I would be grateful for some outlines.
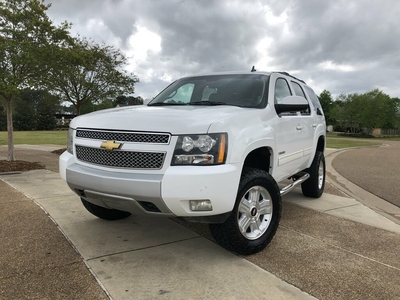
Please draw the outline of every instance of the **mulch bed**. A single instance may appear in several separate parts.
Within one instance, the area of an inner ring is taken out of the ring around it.
[[[51,152],[51,153],[55,154],[60,155],[67,150],[65,149],[67,148],[61,148],[63,149],[58,149]]]
[[[0,160],[0,173],[11,172],[21,172],[40,169],[45,169],[45,165],[41,163],[37,162],[31,162],[19,160],[14,161]],[[63,149],[59,149],[52,151],[53,154],[60,155],[67,149],[65,148],[61,148]]]
[[[42,164],[37,162],[31,162],[18,160],[14,161],[0,160],[0,173],[6,172],[27,171],[40,169],[44,169],[45,165]]]

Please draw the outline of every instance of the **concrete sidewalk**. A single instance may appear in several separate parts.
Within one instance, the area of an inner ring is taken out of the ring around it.
[[[320,199],[305,198],[298,189],[284,196],[281,224],[273,241],[263,252],[247,257],[239,257],[226,251],[211,241],[208,228],[205,224],[185,223],[178,224],[170,219],[133,217],[121,221],[109,222],[95,218],[84,209],[79,199],[55,173],[48,170],[39,170],[13,175],[1,175],[0,179],[10,185],[0,182],[0,214],[3,221],[0,239],[2,244],[0,272],[0,299],[99,299],[104,298],[123,299],[311,299],[315,296],[319,299],[400,299],[400,227],[396,222],[400,209],[371,198],[370,194],[349,186],[346,180],[331,167],[331,162],[338,152],[327,150],[327,173],[333,177],[335,185],[351,197],[324,194]],[[57,170],[57,156],[48,152],[59,147],[49,146],[36,146],[33,151],[28,145],[18,149],[24,160],[44,160],[53,172]],[[41,210],[16,190],[20,191],[32,199],[47,212],[70,243],[71,247]],[[95,278],[85,269],[85,264],[93,274]],[[73,247],[79,254],[74,255]]]
[[[38,170],[16,175],[2,175],[1,179],[36,201],[52,218],[79,253],[101,283],[111,298],[116,299],[245,299],[253,298],[270,299],[312,299],[312,297],[244,259],[232,254],[210,241],[166,218],[153,218],[133,217],[117,222],[109,222],[95,218],[85,211],[79,199],[60,178],[58,174],[47,170]]]
[[[95,218],[84,209],[79,199],[55,173],[47,170],[38,170],[15,175],[4,175],[0,178],[34,200],[50,215],[93,273],[108,295],[114,299],[291,299],[313,299],[310,295],[293,286],[293,284],[321,299],[365,299],[380,295],[380,299],[395,299],[395,295],[400,295],[400,260],[397,255],[400,250],[400,226],[394,223],[352,199],[325,194],[319,199],[305,199],[299,190],[284,196],[284,210],[280,228],[272,244],[263,251],[246,259],[230,253],[209,240],[169,219],[134,217],[115,222],[109,222]],[[346,221],[342,218],[364,223],[368,225]],[[299,208],[299,204],[314,210]],[[348,286],[343,286],[343,278]],[[376,229],[367,225],[384,229]],[[338,272],[338,276],[330,277]]]

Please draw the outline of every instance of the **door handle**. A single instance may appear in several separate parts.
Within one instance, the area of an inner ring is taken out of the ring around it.
[[[312,124],[312,127],[315,128],[317,127],[317,124]]]
[[[303,128],[303,126],[301,125],[297,125],[296,128],[298,130],[302,130]]]

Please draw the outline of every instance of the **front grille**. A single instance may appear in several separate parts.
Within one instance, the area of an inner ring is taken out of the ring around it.
[[[76,132],[76,137],[82,138],[102,140],[109,140],[131,142],[138,143],[161,144],[168,144],[170,139],[170,134],[166,133],[145,133],[133,132],[111,131],[106,131],[86,130],[78,129]]]
[[[76,145],[76,154],[78,159],[82,161],[94,164],[115,167],[123,168],[144,169],[161,169],[164,161],[165,153],[155,152],[144,152],[122,151],[108,151],[106,150]]]

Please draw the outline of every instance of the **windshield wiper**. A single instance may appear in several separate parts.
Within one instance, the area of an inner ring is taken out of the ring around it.
[[[230,105],[224,102],[210,101],[196,101],[194,102],[190,102],[189,105],[211,105],[209,106],[214,105]]]
[[[148,106],[171,106],[182,105],[180,106],[184,105],[188,105],[185,103],[177,103],[171,102],[173,103],[169,102],[158,102],[154,103],[148,104]]]

